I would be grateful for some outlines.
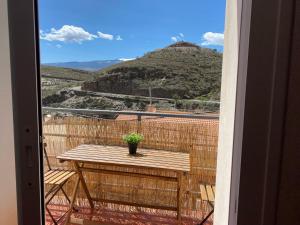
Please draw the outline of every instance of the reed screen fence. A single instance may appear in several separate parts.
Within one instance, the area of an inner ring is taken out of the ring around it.
[[[177,119],[175,118],[147,119],[140,121],[135,120],[127,121],[98,119],[74,117],[67,117],[48,120],[43,126],[44,139],[47,144],[47,150],[51,165],[55,168],[69,168],[72,166],[67,163],[59,163],[56,156],[81,144],[93,144],[117,146],[126,146],[121,137],[129,132],[139,132],[144,136],[144,140],[140,143],[140,147],[162,150],[184,152],[190,154],[191,169],[190,173],[183,181],[184,196],[182,204],[183,208],[183,213],[190,216],[196,215],[198,210],[205,210],[206,206],[199,202],[199,184],[215,184],[218,134],[218,120],[195,119]],[[92,196],[96,198],[128,201],[134,203],[145,203],[160,206],[176,206],[176,183],[148,179],[136,177],[124,177],[116,175],[112,175],[89,173],[84,173],[87,183]],[[87,204],[83,191],[80,190],[77,204],[84,206]],[[101,166],[101,168],[130,172],[132,169],[119,167]],[[134,172],[153,173],[157,173],[157,171],[135,169]],[[66,186],[66,191],[70,194],[72,190],[72,181]],[[114,205],[115,208],[122,209],[127,207],[119,205]],[[159,175],[167,175],[162,170]]]

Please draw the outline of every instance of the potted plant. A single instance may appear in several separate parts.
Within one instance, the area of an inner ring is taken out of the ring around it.
[[[124,136],[123,135],[123,140],[128,144],[129,152],[129,154],[133,155],[136,154],[138,144],[143,140],[143,136],[137,133],[132,133],[128,134]]]

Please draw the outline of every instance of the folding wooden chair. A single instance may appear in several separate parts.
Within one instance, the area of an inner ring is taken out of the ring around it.
[[[69,203],[71,202],[63,187],[72,176],[76,174],[76,172],[71,170],[53,169],[51,167],[46,149],[47,145],[44,142],[43,148],[44,154],[46,161],[48,169],[48,171],[44,173],[44,185],[46,185],[50,186],[49,192],[45,192],[45,208],[49,215],[55,225],[58,225],[59,221],[67,214],[69,210],[72,210],[71,208],[60,217],[56,220],[55,219],[48,207],[49,204],[56,194],[60,191],[61,191],[64,196]],[[73,209],[76,210],[74,207]]]
[[[200,196],[202,201],[207,201],[211,208],[211,210],[206,217],[202,220],[200,224],[197,225],[204,225],[205,223],[212,214],[213,214],[214,210],[215,192],[215,186],[213,185],[208,185],[200,184]]]

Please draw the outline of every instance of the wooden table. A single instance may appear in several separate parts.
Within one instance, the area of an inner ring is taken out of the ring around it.
[[[88,145],[81,145],[73,149],[68,151],[57,157],[61,161],[67,161],[72,162],[78,174],[73,191],[71,201],[71,208],[73,208],[80,181],[92,209],[94,206],[93,201],[102,201],[121,204],[153,208],[171,210],[177,211],[177,218],[180,223],[181,221],[181,206],[182,190],[181,185],[183,176],[187,174],[190,170],[190,156],[186,153],[174,152],[150,149],[138,149],[138,154],[135,156],[128,154],[128,148],[116,146]],[[168,207],[148,205],[102,199],[96,199],[91,197],[82,173],[84,171],[129,176],[148,178],[176,182],[177,184],[177,207]],[[151,170],[175,172],[177,176],[168,176],[154,175],[131,172],[123,172],[104,169],[100,169],[84,166],[84,164],[110,165],[114,166],[130,168],[151,169]],[[66,219],[66,225],[69,221],[71,210]]]

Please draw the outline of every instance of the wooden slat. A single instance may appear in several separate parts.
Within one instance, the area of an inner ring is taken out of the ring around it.
[[[134,177],[146,178],[153,179],[158,179],[166,181],[177,182],[177,177],[162,176],[156,175],[146,174],[131,172],[116,171],[110,170],[101,169],[85,167],[80,167],[80,170],[84,172],[84,171],[89,172],[93,172],[106,174],[115,175],[120,175]]]
[[[57,179],[59,177],[65,173],[65,171],[57,171],[57,173],[46,180],[45,183],[50,184],[51,184],[52,181]]]
[[[46,177],[54,171],[52,170],[50,170],[45,173],[44,174],[44,179]]]
[[[76,173],[72,171],[61,171],[60,174],[60,176],[56,177],[57,178],[51,180],[49,183],[50,184],[59,184],[63,182],[70,177]]]
[[[186,162],[189,158],[183,156],[179,156],[175,157],[170,154],[171,155],[163,154],[153,154],[153,151],[139,151],[139,152],[136,156],[130,155],[128,155],[128,150],[126,149],[127,150],[121,149],[123,150],[117,151],[120,149],[111,150],[103,149],[100,151],[104,158],[111,159],[126,161],[126,160],[136,158],[142,160],[146,160],[146,162],[150,162],[153,163],[157,162],[157,159],[153,157],[162,157],[160,160],[172,165],[173,163],[185,164]],[[92,158],[99,155],[99,151],[96,151],[92,149],[90,150],[79,150],[70,152],[66,152],[64,155],[69,156],[67,155],[75,156],[79,156],[83,155],[88,156]],[[90,154],[91,155],[86,155],[86,154]],[[164,158],[167,157],[169,158]]]
[[[201,199],[204,201],[208,201],[208,198],[205,186],[201,184],[200,187],[200,191]]]
[[[92,150],[104,152],[113,153],[125,152],[128,153],[128,149],[124,147],[116,146],[111,146],[93,145],[81,145],[74,149],[75,150],[81,150],[89,152]],[[188,156],[188,154],[184,153],[176,152],[172,152],[160,150],[146,149],[142,149],[140,148],[137,150],[142,151],[150,154],[157,155],[164,155],[176,158],[182,158],[182,156]],[[105,155],[108,156],[110,155]],[[112,151],[114,152],[111,152]]]
[[[131,161],[125,162],[127,161],[119,161],[112,159],[96,158],[92,158],[89,156],[70,156],[66,158],[63,160],[72,161],[85,162],[92,163],[108,165],[114,165],[138,167],[148,168],[161,169],[177,171],[183,171],[187,172],[189,171],[189,167],[185,167],[173,165],[171,166],[164,164],[155,163],[149,164],[144,163],[142,160]]]
[[[45,178],[44,177],[44,182],[47,183],[52,179],[54,178],[52,177],[55,177],[58,173],[59,175],[59,171],[55,170],[57,171],[53,171],[53,173],[52,173]]]
[[[52,180],[47,183],[52,184],[53,184],[57,181],[61,179],[68,174],[70,173],[67,171],[61,171],[57,174],[59,175],[57,176],[52,179],[50,179]]]
[[[171,157],[169,161],[164,160],[160,160],[160,162],[155,158],[159,156],[141,155],[136,156],[138,157],[124,155],[123,158],[118,157],[118,158],[113,155],[107,156],[103,155],[104,156],[100,160],[106,161],[110,161],[124,163],[132,163],[133,160],[140,162],[143,162],[147,164],[158,164],[160,165],[163,161],[165,166],[174,166],[175,164],[179,167],[184,167],[187,165],[185,165],[179,160],[176,161],[171,159]],[[95,160],[99,159],[99,153],[97,152],[91,153],[93,152],[78,152],[68,155],[66,154],[67,157],[76,157],[79,159],[88,159]]]
[[[71,177],[75,174],[76,174],[76,172],[72,172],[70,173],[65,177],[63,178],[65,179],[62,179],[56,182],[55,184],[60,184]]]
[[[138,154],[134,156],[128,154],[128,148],[117,146],[88,145],[81,145],[76,148],[72,150],[68,151],[61,155],[56,158],[65,161],[75,161],[95,163],[99,163],[111,165],[138,166],[139,167],[152,168],[187,172],[190,171],[190,163],[189,154],[185,153],[177,152],[172,152],[159,150],[147,149],[138,149]]]
[[[216,193],[214,184],[212,187],[215,195],[215,193]]]
[[[50,174],[52,174],[57,170],[52,170],[48,171],[48,172],[44,174],[44,179],[46,179],[52,175]]]
[[[212,185],[206,185],[206,189],[208,197],[208,199],[210,202],[214,202],[214,198],[215,200],[213,190],[211,186]]]
[[[135,156],[128,155],[128,150],[127,148],[115,146],[116,147],[106,146],[96,146],[98,147],[94,149],[92,145],[89,149],[83,148],[77,148],[72,151],[72,150],[65,153],[65,155],[71,154],[72,155],[91,153],[92,154],[99,154],[100,151],[103,154],[105,158],[112,158],[119,159],[123,160],[127,158],[131,158],[131,159]],[[149,161],[153,160],[152,156],[155,157],[162,157],[161,161],[162,160],[166,161],[167,163],[170,162],[181,162],[185,163],[185,161],[189,159],[189,154],[183,153],[163,151],[161,150],[156,150],[140,149],[138,150],[141,154],[136,155],[141,157],[134,157],[137,158],[144,159],[145,155],[147,160]],[[126,158],[123,158],[125,154]]]

